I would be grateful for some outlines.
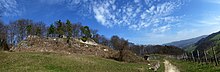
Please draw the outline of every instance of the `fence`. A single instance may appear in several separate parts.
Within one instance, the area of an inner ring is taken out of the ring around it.
[[[218,66],[220,62],[220,57],[218,57],[216,56],[216,52],[212,46],[211,51],[212,49],[211,54],[212,52],[211,56],[210,53],[209,55],[207,51],[199,51],[199,50],[189,53],[185,53],[182,55],[182,59],[185,61],[198,62],[198,63],[207,64],[215,64],[213,65]]]

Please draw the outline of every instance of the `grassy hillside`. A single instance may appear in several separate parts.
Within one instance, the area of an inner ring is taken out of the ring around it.
[[[211,40],[215,40],[220,39],[220,34],[217,34],[217,35],[210,39]]]
[[[0,52],[0,71],[5,72],[14,72],[18,71],[23,72],[36,72],[34,71],[41,72],[84,72],[146,72],[146,71],[150,72],[152,71],[147,69],[150,67],[146,65],[148,64],[138,63],[128,63],[120,62],[112,60],[102,58],[93,56],[89,56],[74,54],[69,55],[63,54],[50,53],[46,52],[42,53],[36,52]],[[159,72],[163,72],[163,69],[165,68],[160,68]]]
[[[219,49],[220,45],[220,31],[212,34],[211,34],[205,38],[204,38],[200,40],[196,43],[192,45],[185,49],[186,51],[191,52],[196,50],[203,51],[204,51],[204,50],[208,52],[209,55],[213,54],[212,53],[211,47],[213,47],[217,53],[218,54],[220,55],[219,51],[220,53],[220,47]]]
[[[220,72],[220,67],[219,66],[215,66],[212,64],[201,64],[193,62],[187,62],[189,61],[185,62],[187,61],[173,60],[175,59],[171,60],[172,64],[174,64],[176,67],[177,65],[177,67],[180,71],[181,72]]]
[[[193,43],[193,45],[191,45],[184,49],[184,50],[188,52],[192,52],[196,49],[197,45],[196,47]]]
[[[205,38],[203,39],[202,39],[195,44],[197,46],[196,49],[197,50],[204,50],[211,49],[209,48],[217,45],[218,45],[220,40],[220,31],[212,34],[211,34]]]

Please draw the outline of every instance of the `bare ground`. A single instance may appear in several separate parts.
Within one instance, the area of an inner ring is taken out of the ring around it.
[[[165,68],[165,72],[180,72],[177,67],[173,65],[167,60],[164,61]]]

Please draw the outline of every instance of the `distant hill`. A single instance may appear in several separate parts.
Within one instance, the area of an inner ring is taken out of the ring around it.
[[[175,46],[169,46],[155,45],[150,45],[146,47],[145,47],[144,51],[145,49],[146,53],[151,54],[157,54],[170,55],[180,55],[184,53],[185,51],[184,50],[179,48]]]
[[[175,46],[176,46],[180,48],[184,48],[188,47],[193,44],[200,40],[201,39],[207,37],[207,35],[202,35],[204,36],[200,36],[198,37],[185,40],[175,41],[170,43],[162,44],[165,45],[172,46],[170,45]]]
[[[181,55],[186,52],[182,49],[175,46],[171,46],[161,45],[140,45],[142,46],[135,45],[137,46],[132,46],[130,49],[130,50],[140,56],[145,56],[147,54],[154,54],[169,55],[175,55],[176,56]]]

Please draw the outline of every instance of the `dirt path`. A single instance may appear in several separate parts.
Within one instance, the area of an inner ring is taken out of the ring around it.
[[[177,67],[173,65],[167,60],[164,61],[165,68],[165,72],[180,72],[177,68]]]

